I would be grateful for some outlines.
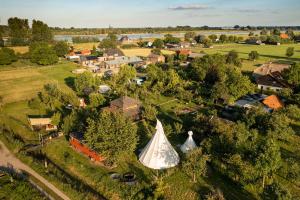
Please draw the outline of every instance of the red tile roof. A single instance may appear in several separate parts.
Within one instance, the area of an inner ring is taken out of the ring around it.
[[[289,37],[287,34],[283,33],[281,33],[280,36],[281,39],[288,39]]]
[[[267,106],[272,109],[276,110],[281,108],[285,105],[284,104],[276,95],[271,95],[267,97],[263,100],[263,104]]]

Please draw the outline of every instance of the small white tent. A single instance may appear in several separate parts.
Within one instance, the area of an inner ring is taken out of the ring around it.
[[[139,161],[145,166],[154,169],[164,169],[176,166],[179,162],[179,157],[177,153],[168,140],[165,135],[164,132],[161,122],[157,119],[156,132],[154,136],[153,136],[147,145],[142,151],[139,156]]]
[[[188,134],[189,135],[187,139],[183,145],[182,144],[180,148],[183,153],[187,153],[188,151],[193,149],[197,147],[197,146],[194,141],[192,137],[193,133],[192,131],[189,131]]]

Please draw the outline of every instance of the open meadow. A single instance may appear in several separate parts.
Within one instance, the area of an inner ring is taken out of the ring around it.
[[[190,49],[194,52],[203,52],[209,54],[219,53],[222,54],[227,54],[229,51],[234,50],[239,53],[239,57],[243,59],[243,65],[242,70],[247,71],[252,71],[260,64],[267,62],[272,62],[276,61],[285,62],[300,62],[300,44],[286,44],[278,46],[274,45],[254,45],[242,44],[231,43],[227,44],[216,44],[211,48],[194,47]],[[260,56],[258,60],[254,61],[248,61],[248,54],[252,51],[257,51]],[[295,52],[293,56],[289,58],[286,55],[286,49],[289,47],[295,47]]]

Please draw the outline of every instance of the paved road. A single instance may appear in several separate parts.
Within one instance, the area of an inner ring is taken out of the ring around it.
[[[37,173],[31,168],[27,165],[23,163],[11,153],[1,140],[0,142],[0,166],[9,167],[9,165],[11,165],[16,169],[22,170],[28,173],[33,176],[41,182],[51,190],[55,193],[62,198],[66,200],[70,200],[71,199],[53,185],[44,178]]]

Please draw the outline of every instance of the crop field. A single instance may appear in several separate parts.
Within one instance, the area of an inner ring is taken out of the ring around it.
[[[136,48],[132,49],[122,49],[122,50],[126,56],[141,56],[145,57],[149,55],[151,53],[151,49],[143,48]],[[164,50],[162,50],[162,54],[174,54],[174,51]]]

